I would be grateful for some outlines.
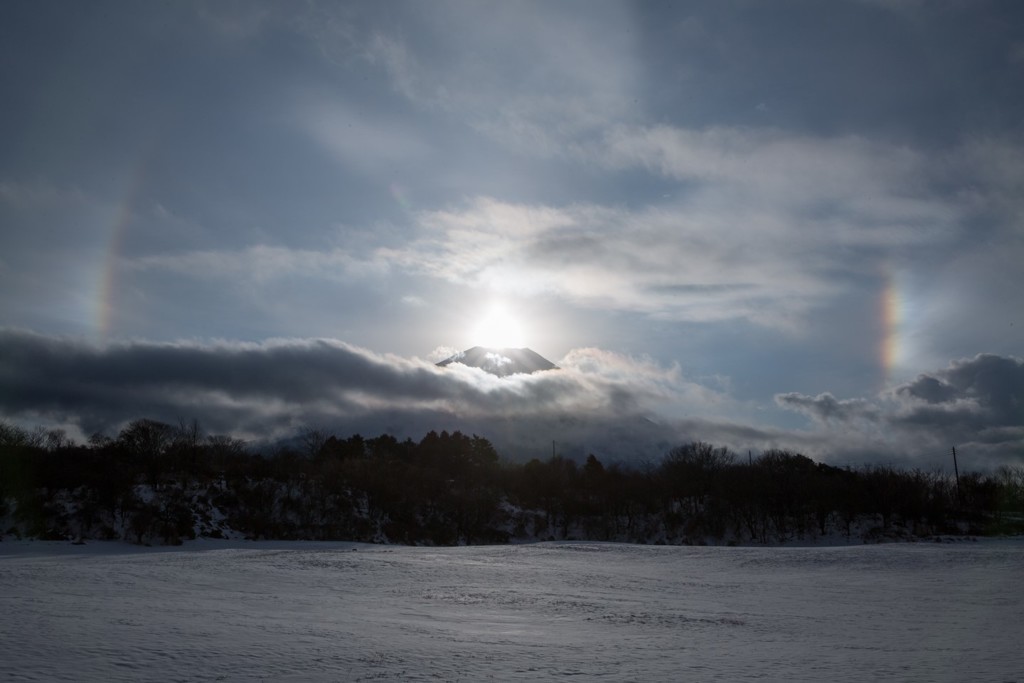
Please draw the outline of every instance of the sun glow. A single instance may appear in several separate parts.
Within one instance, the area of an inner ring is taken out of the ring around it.
[[[520,348],[525,346],[525,338],[522,325],[506,308],[500,305],[493,305],[477,323],[472,332],[472,343],[475,345],[498,348]]]

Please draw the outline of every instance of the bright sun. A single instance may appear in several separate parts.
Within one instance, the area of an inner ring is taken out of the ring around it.
[[[496,348],[520,348],[525,346],[523,330],[516,318],[504,307],[500,305],[493,305],[477,323],[473,331],[473,343],[477,345]]]

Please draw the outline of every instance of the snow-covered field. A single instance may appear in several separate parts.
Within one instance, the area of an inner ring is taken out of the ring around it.
[[[431,549],[366,545],[196,542],[177,549],[142,549],[119,544],[0,543],[0,680],[176,681],[547,680],[575,676],[577,680],[1000,681],[1024,681],[1024,542],[1015,540],[813,548],[661,547],[584,543]]]

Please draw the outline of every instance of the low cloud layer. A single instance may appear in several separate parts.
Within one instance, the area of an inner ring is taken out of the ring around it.
[[[872,400],[856,399],[839,400],[827,392],[813,397],[796,393],[779,394],[775,397],[777,405],[810,416],[821,434],[828,436],[852,452],[891,454],[894,459],[903,462],[940,463],[949,456],[954,445],[975,468],[989,468],[1003,462],[1024,462],[1024,359],[980,353],[973,358],[955,361],[945,369],[921,374],[913,380],[897,386]]]
[[[229,433],[264,444],[314,426],[343,434],[358,432],[369,435],[385,432],[416,439],[430,429],[459,429],[489,437],[508,458],[543,457],[552,450],[578,458],[592,451],[607,460],[655,461],[671,447],[690,440],[710,441],[742,452],[784,447],[836,464],[887,462],[930,468],[944,466],[950,447],[955,445],[974,470],[1024,460],[1024,360],[987,354],[957,362],[869,399],[790,393],[776,395],[777,406],[804,414],[812,420],[806,430],[787,430],[720,416],[744,407],[726,394],[685,378],[679,368],[594,348],[575,349],[558,361],[559,370],[501,378],[458,364],[440,369],[430,361],[382,355],[330,339],[283,339],[259,343],[128,343],[99,346],[76,340],[8,330],[0,332],[0,417],[27,425],[63,426],[81,438],[98,431],[113,435],[130,419],[146,417],[172,422],[197,418],[210,433]]]
[[[415,437],[430,429],[492,429],[505,435],[507,444],[547,441],[568,435],[574,440],[602,441],[598,436],[582,434],[590,424],[621,431],[621,424],[655,424],[645,416],[656,415],[660,405],[698,404],[716,400],[716,392],[684,380],[677,367],[670,368],[597,349],[576,349],[560,360],[558,370],[499,378],[477,369],[457,364],[442,369],[427,361],[380,355],[330,339],[275,340],[260,344],[222,343],[209,344],[137,342],[104,346],[16,331],[0,332],[0,410],[10,418],[72,426],[76,432],[115,431],[128,420],[145,416],[168,421],[197,418],[211,431],[228,432],[259,440],[285,437],[304,427],[317,426],[365,432],[388,431]]]
[[[821,424],[827,425],[833,422],[847,422],[859,419],[874,421],[878,419],[879,412],[876,406],[863,399],[837,399],[830,393],[826,392],[813,397],[797,393],[780,394],[776,396],[776,401],[781,407],[799,412],[804,414]]]

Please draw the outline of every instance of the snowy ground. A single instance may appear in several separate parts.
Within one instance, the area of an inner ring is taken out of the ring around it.
[[[435,549],[335,544],[197,542],[178,549],[141,549],[119,544],[0,543],[0,680],[180,681],[547,680],[575,675],[576,680],[1024,681],[1024,541],[987,541],[948,544],[902,544],[817,548],[660,547],[583,543]]]

